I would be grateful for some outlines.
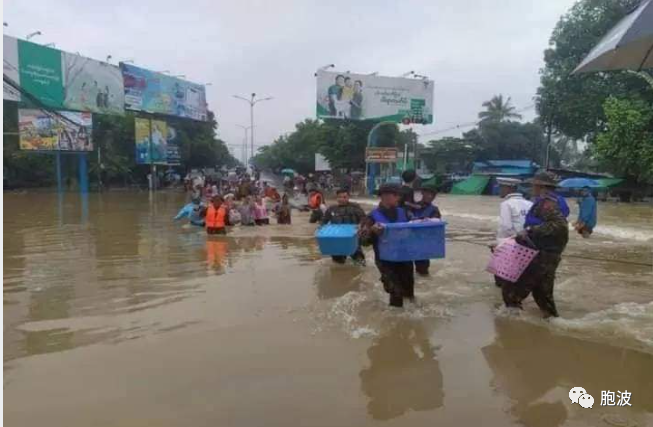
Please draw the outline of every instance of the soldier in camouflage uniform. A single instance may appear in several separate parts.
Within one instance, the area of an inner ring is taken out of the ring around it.
[[[552,193],[556,182],[547,174],[539,174],[533,181],[534,195],[539,196],[530,213],[535,217],[541,220],[540,224],[528,227],[517,235],[516,240],[523,245],[533,247],[540,251],[516,283],[505,282],[502,287],[502,296],[507,307],[516,307],[521,308],[522,301],[532,292],[534,300],[546,317],[559,317],[554,301],[553,292],[556,271],[561,259],[561,255],[568,243],[568,224],[560,210],[557,197]]]
[[[322,225],[329,224],[360,224],[365,217],[365,212],[358,204],[349,202],[349,190],[343,188],[336,191],[337,200],[337,204],[330,207],[326,210],[321,220]],[[351,257],[355,263],[365,266],[365,256],[360,247],[355,252]],[[334,262],[342,264],[346,261],[347,256],[331,256]]]

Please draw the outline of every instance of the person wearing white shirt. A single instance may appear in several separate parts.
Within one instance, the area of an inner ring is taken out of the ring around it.
[[[532,205],[532,202],[526,200],[518,190],[520,180],[512,178],[497,178],[500,188],[500,195],[504,200],[500,206],[500,210],[499,223],[497,233],[497,245],[501,244],[510,238],[515,236],[524,229],[524,224],[526,216]]]

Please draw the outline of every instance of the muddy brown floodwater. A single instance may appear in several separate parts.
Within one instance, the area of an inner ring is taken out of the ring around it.
[[[7,426],[373,426],[653,426],[653,276],[652,272],[653,210],[650,205],[599,204],[599,227],[588,241],[573,233],[556,281],[556,297],[562,318],[543,322],[531,298],[519,316],[503,310],[500,295],[484,268],[496,224],[498,198],[441,196],[437,200],[448,223],[447,258],[433,262],[431,278],[417,280],[417,302],[402,310],[389,308],[368,248],[368,266],[336,265],[319,254],[307,216],[293,212],[293,225],[235,229],[226,237],[207,238],[201,229],[170,220],[185,201],[184,194],[169,192],[92,194],[83,204],[75,193],[60,199],[55,195],[40,193],[4,194],[4,420]],[[630,406],[601,406],[601,391],[631,392]],[[584,387],[594,398],[594,408],[586,409],[571,403],[568,394],[571,387]]]

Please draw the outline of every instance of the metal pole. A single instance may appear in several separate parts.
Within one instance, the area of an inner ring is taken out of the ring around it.
[[[57,150],[56,152],[55,159],[56,168],[57,186],[57,191],[61,194],[63,190],[62,176],[61,157],[61,152]]]
[[[98,187],[98,191],[101,191],[102,187],[101,172],[102,167],[101,164],[101,148],[98,142],[98,150],[97,157],[98,167],[97,171]]]
[[[250,103],[251,106],[250,111],[250,122],[251,130],[250,134],[251,138],[250,159],[254,157],[254,103],[254,93],[252,96],[252,100]]]
[[[149,117],[149,138],[148,145],[149,149],[148,150],[149,154],[150,166],[150,191],[155,191],[155,170],[153,161],[153,157],[152,134],[152,119],[153,118]]]

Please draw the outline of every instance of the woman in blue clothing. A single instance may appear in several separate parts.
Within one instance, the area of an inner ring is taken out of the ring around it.
[[[582,188],[581,196],[578,200],[579,208],[579,213],[578,218],[574,226],[576,230],[582,237],[587,238],[592,234],[597,222],[597,203],[589,187]]]

